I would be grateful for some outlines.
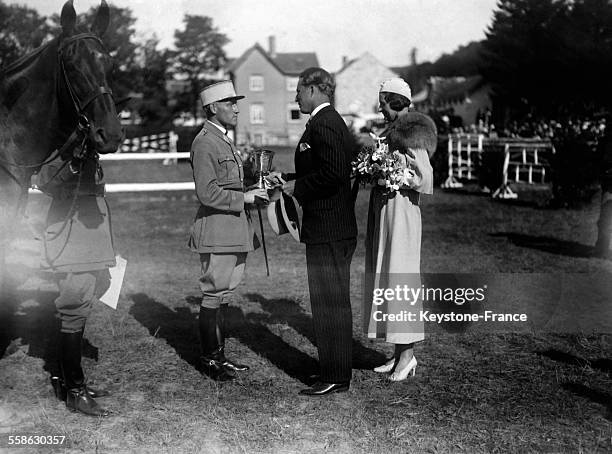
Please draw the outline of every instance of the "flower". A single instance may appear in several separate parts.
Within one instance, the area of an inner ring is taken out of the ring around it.
[[[413,170],[407,167],[405,158],[396,150],[390,151],[388,145],[385,141],[385,137],[380,137],[370,133],[374,143],[361,149],[356,158],[352,163],[353,176],[357,178],[363,183],[368,183],[383,188],[388,192],[398,191],[403,186],[409,186],[416,176]]]

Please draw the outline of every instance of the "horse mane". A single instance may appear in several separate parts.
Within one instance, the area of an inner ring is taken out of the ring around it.
[[[0,70],[0,79],[1,79],[7,76],[11,73],[18,72],[28,66],[32,64],[34,60],[38,59],[43,52],[57,41],[60,39],[57,37],[44,44],[40,46],[31,52],[19,58],[1,69]]]

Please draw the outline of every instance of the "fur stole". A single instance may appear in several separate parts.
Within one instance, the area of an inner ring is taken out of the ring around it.
[[[405,153],[409,149],[425,149],[430,157],[434,154],[437,144],[437,131],[434,121],[428,116],[421,113],[412,111],[398,117],[389,127],[385,133],[390,150],[399,150]]]

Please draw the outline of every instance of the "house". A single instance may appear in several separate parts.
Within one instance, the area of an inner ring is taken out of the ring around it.
[[[383,64],[372,55],[367,52],[350,61],[343,57],[343,66],[335,75],[336,86],[334,103],[336,109],[349,125],[353,124],[354,129],[359,130],[362,125],[357,123],[379,118],[382,122],[382,115],[378,111],[378,96],[380,84],[387,79],[398,77],[398,74]]]
[[[308,118],[300,112],[295,99],[299,73],[308,68],[319,66],[316,53],[277,53],[275,39],[272,35],[269,39],[269,51],[265,50],[257,43],[228,65],[227,71],[234,83],[236,92],[247,97],[238,103],[240,109],[236,131],[236,139],[239,144],[250,143],[255,146],[278,145],[290,145],[298,142]]]
[[[413,102],[420,111],[452,111],[453,115],[460,117],[464,126],[475,124],[488,112],[492,111],[491,89],[481,75],[465,77],[430,77],[426,89],[413,96]]]

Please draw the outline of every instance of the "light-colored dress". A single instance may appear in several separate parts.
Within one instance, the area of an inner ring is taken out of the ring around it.
[[[402,186],[399,191],[387,193],[375,186],[371,191],[367,225],[366,246],[365,282],[364,295],[367,310],[367,300],[372,301],[369,314],[365,313],[365,321],[369,338],[384,338],[387,342],[397,344],[408,344],[424,340],[424,323],[419,320],[419,313],[423,308],[422,299],[403,292],[404,287],[417,289],[421,287],[420,274],[420,258],[422,227],[421,222],[421,212],[418,204],[421,193],[429,194],[433,193],[433,170],[430,163],[428,152],[423,148],[414,149],[410,148],[407,152],[415,156],[415,162],[411,165],[417,176],[411,183],[410,187]],[[394,296],[390,298],[375,298],[374,289],[380,292],[388,288],[394,291]],[[393,314],[399,317],[395,320],[380,320],[386,314]],[[398,286],[401,290],[399,295],[396,290]]]

